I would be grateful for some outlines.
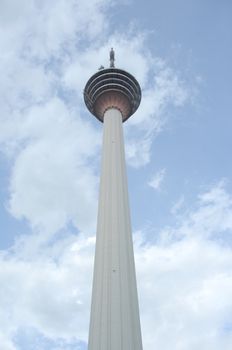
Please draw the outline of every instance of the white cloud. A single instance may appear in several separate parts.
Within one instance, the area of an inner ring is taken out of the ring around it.
[[[2,311],[0,318],[1,328],[1,332],[13,338],[18,329],[23,328],[34,328],[48,338],[79,339],[86,339],[88,331],[88,325],[90,297],[90,287],[92,271],[94,240],[79,237],[78,239],[74,238],[67,244],[63,239],[64,246],[61,254],[53,250],[52,258],[54,259],[57,253],[56,261],[43,254],[37,259],[26,261],[24,256],[24,260],[10,256],[1,259],[1,266],[0,273],[1,287],[0,291],[1,295],[0,302]]]
[[[8,338],[8,337],[3,334],[0,333],[0,343],[3,350],[16,350],[15,346],[14,345]]]
[[[126,138],[126,156],[128,163],[132,166],[136,168],[138,168],[150,162],[150,150],[152,141],[150,137],[145,138],[141,137],[140,138],[130,139],[129,142]]]
[[[100,141],[97,133],[88,123],[83,121],[66,108],[63,102],[55,98],[45,105],[32,108],[27,115],[24,115],[25,120],[20,134],[28,141],[17,156],[13,170],[11,181],[11,195],[9,209],[15,217],[28,219],[32,226],[39,227],[51,232],[55,232],[71,221],[81,230],[93,230],[96,216],[96,190],[97,180],[93,167],[87,166],[89,161],[94,157],[99,146]]]
[[[2,20],[0,26],[0,49],[1,53],[0,58],[1,85],[0,90],[0,117],[1,121],[0,138],[1,151],[11,160],[10,201],[7,205],[12,215],[21,219],[25,217],[33,228],[54,232],[61,229],[71,222],[78,228],[92,233],[96,216],[96,187],[98,179],[95,173],[95,160],[99,158],[100,135],[97,130],[86,121],[80,117],[83,103],[82,88],[77,84],[72,91],[64,85],[65,67],[76,57],[80,56],[79,44],[83,39],[91,41],[100,31],[102,40],[107,24],[104,12],[111,5],[111,1],[100,0],[82,1],[71,0],[67,2],[63,0],[53,1],[22,1],[19,6],[10,0],[1,2],[0,9]]]
[[[221,182],[199,196],[199,201],[194,209],[186,211],[177,218],[179,222],[175,228],[166,228],[160,232],[158,243],[155,245],[144,242],[141,243],[141,234],[136,245],[136,256],[141,305],[143,331],[144,335],[144,348],[149,349],[159,348],[166,349],[206,349],[215,350],[221,348],[223,343],[223,349],[230,349],[232,337],[230,327],[232,320],[231,314],[232,306],[231,298],[232,288],[232,252],[229,237],[232,231],[232,214],[231,195],[225,189],[223,182]]]
[[[51,87],[53,94],[56,94],[59,87],[60,72],[62,65],[69,65],[70,57],[79,55],[79,44],[84,38],[90,40],[101,32],[102,37],[106,23],[104,16],[104,10],[111,5],[110,1],[101,0],[79,1],[75,0],[41,1],[40,2],[32,0],[20,2],[20,6],[16,4],[13,0],[2,1],[0,5],[0,12],[2,20],[0,22],[0,46],[1,100],[1,117],[5,116],[18,109],[27,107],[34,103],[42,102],[50,97]]]
[[[81,230],[90,232],[94,226],[96,215],[96,190],[97,181],[93,158],[99,158],[99,150],[100,140],[99,133],[82,118],[77,117],[83,113],[83,101],[82,90],[87,79],[101,63],[108,65],[108,48],[113,45],[116,49],[116,57],[118,65],[131,70],[141,82],[144,87],[144,101],[141,107],[141,111],[129,121],[125,130],[127,139],[126,152],[129,164],[139,167],[149,162],[153,137],[161,130],[165,121],[162,112],[170,101],[175,104],[184,103],[185,99],[182,89],[178,84],[178,80],[161,60],[153,60],[148,53],[144,55],[145,45],[144,36],[127,36],[112,35],[100,48],[92,44],[85,52],[77,49],[63,57],[63,50],[59,51],[56,62],[52,64],[38,60],[38,62],[31,60],[34,51],[30,47],[31,55],[20,58],[19,50],[15,58],[11,55],[10,68],[7,68],[6,61],[2,68],[5,73],[5,87],[13,93],[4,98],[5,90],[3,94],[2,127],[0,133],[0,145],[7,156],[14,160],[14,164],[10,182],[10,202],[8,207],[12,215],[18,218],[26,218],[32,227],[54,232],[61,229],[71,222]],[[159,66],[160,70],[151,87],[146,87],[149,75],[154,75],[154,68]],[[127,52],[127,59],[124,67],[122,62]],[[74,0],[67,11],[74,8]],[[60,38],[60,44],[68,35]],[[60,0],[60,7],[65,4]],[[157,105],[154,109],[153,99]],[[43,10],[44,3],[39,11]],[[92,6],[97,6],[94,1]],[[75,198],[79,198],[77,203]]]
[[[226,191],[223,182],[221,182],[199,196],[195,209],[187,210],[174,229],[167,228],[160,232],[160,237],[155,244],[143,240],[143,233],[135,234],[135,251],[143,335],[144,349],[151,350],[155,348],[183,350],[207,349],[218,350],[222,344],[224,349],[229,350],[231,343],[232,304],[231,300],[232,286],[232,251],[230,246],[226,244],[226,237],[232,230],[231,218],[232,218],[231,194]],[[33,249],[34,239],[24,236],[14,248],[14,254],[2,254],[0,273],[0,307],[2,311],[0,318],[1,331],[5,336],[6,341],[10,342],[16,332],[22,327],[33,327],[46,337],[55,340],[59,338],[68,341],[75,339],[86,341],[87,337],[90,305],[91,281],[93,263],[94,239],[81,235],[74,237],[67,231],[61,239],[52,243],[38,246],[31,256],[28,247]],[[162,239],[165,230],[171,239]],[[205,217],[211,217],[212,223],[208,224]],[[215,239],[220,234],[224,241]],[[197,219],[197,226],[193,224],[193,218]],[[183,235],[183,227],[188,234]],[[221,216],[222,207],[225,215]],[[172,238],[173,233],[178,240]]]
[[[133,117],[129,119],[128,124],[126,128],[127,134],[126,153],[129,164],[136,167],[144,166],[150,162],[152,142],[155,137],[163,130],[168,120],[170,113],[173,115],[175,108],[184,106],[190,98],[190,87],[185,84],[175,71],[168,67],[166,63],[157,57],[150,66],[150,71],[146,73],[150,80],[150,84],[145,86],[142,92],[142,97],[141,106]],[[147,146],[145,151],[140,145],[145,143]],[[130,143],[134,146],[134,150],[132,153]],[[171,106],[172,108],[172,112],[168,113]],[[133,138],[131,138],[130,134],[134,134]],[[151,63],[148,60],[147,63]]]
[[[219,233],[227,232],[231,232],[232,228],[232,197],[225,190],[225,183],[223,179],[216,185],[198,197],[197,209],[193,211],[184,210],[182,215],[178,211],[178,220],[181,220],[181,224],[176,228],[165,228],[161,235],[161,239],[165,240],[175,240],[184,237],[192,238],[196,236],[205,239],[210,238],[222,240],[223,235]]]
[[[20,6],[16,4],[14,0],[2,1],[0,11],[2,19],[0,28],[0,32],[4,33],[1,37],[4,48],[9,50],[12,46],[19,50],[23,50],[24,56],[28,54],[33,57],[43,59],[47,59],[50,55],[54,55],[58,56],[62,50],[74,48],[76,43],[84,38],[90,40],[94,38],[106,28],[107,23],[104,16],[104,9],[111,5],[111,2],[106,0],[91,0],[87,2],[82,0],[71,0],[67,1],[63,0],[39,1],[31,0],[27,1],[25,0],[20,2]]]
[[[231,342],[231,333],[225,331],[226,324],[231,322],[231,307],[232,277],[231,273],[232,261],[232,253],[230,249],[221,247],[213,242],[196,239],[185,239],[168,246],[148,246],[136,252],[139,285],[141,305],[141,315],[145,349],[161,348],[166,350],[171,348],[191,350],[196,349],[218,349],[224,341],[224,349],[229,349]]]
[[[157,191],[161,189],[161,186],[164,180],[166,173],[166,169],[164,168],[160,170],[155,174],[154,175],[148,183],[149,186],[153,188],[153,189]]]
[[[181,78],[160,59],[153,59],[146,47],[145,37],[131,32],[125,35],[107,33],[108,22],[104,12],[112,2],[105,0],[78,1],[74,0],[42,1],[26,0],[19,2],[5,0],[0,3],[0,52],[1,93],[0,114],[1,121],[0,138],[1,149],[11,162],[11,167],[8,209],[14,217],[27,220],[32,228],[31,235],[20,237],[8,253],[2,254],[0,268],[0,343],[4,350],[15,350],[14,335],[22,329],[32,327],[48,338],[78,339],[87,340],[94,239],[80,235],[74,238],[67,228],[70,223],[91,236],[95,227],[98,180],[95,169],[95,159],[99,159],[100,133],[83,115],[82,89],[87,79],[101,64],[108,65],[108,51],[111,46],[115,46],[117,66],[127,69],[137,77],[143,89],[143,98],[140,110],[129,121],[125,129],[127,140],[127,157],[130,164],[139,167],[149,163],[153,138],[162,130],[166,121],[165,113],[170,106],[182,106],[188,99],[188,90]],[[231,266],[230,252],[214,243],[205,246],[198,237],[194,241],[191,225],[200,232],[214,229],[220,232],[222,217],[226,228],[230,229],[230,207],[224,199],[231,197],[222,189],[200,197],[200,208],[190,213],[177,228],[168,228],[161,232],[161,245],[137,245],[136,253],[140,284],[144,330],[144,342],[147,349],[171,347],[168,341],[175,338],[176,330],[179,320],[171,315],[181,315],[186,322],[180,323],[184,330],[191,329],[193,338],[198,331],[191,313],[195,302],[196,308],[202,305],[209,290],[213,289],[209,302],[224,296],[217,286],[217,278],[221,276],[220,283],[230,291],[230,279],[227,272]],[[195,255],[202,268],[206,260],[208,271],[198,277],[199,269],[194,276],[196,289],[185,289],[185,279],[192,286],[187,267],[194,272],[196,262]],[[218,321],[221,316],[220,326],[226,318],[225,305],[230,305],[226,294],[224,306],[213,312],[211,303],[208,308]],[[209,218],[212,208],[221,210],[221,215],[211,223]],[[214,258],[217,264],[216,279],[209,279]],[[163,237],[180,237],[181,242],[175,244]],[[227,210],[228,216],[222,216],[222,209]],[[85,39],[86,50],[81,48]],[[211,323],[206,318],[206,328]],[[183,263],[184,271],[179,270]],[[208,250],[204,258],[204,249]],[[187,236],[182,233],[189,231]]]
[[[182,194],[179,199],[174,203],[171,209],[171,214],[176,215],[178,215],[179,212],[183,207],[185,200],[184,196]]]

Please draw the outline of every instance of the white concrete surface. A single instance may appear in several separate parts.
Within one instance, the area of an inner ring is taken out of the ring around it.
[[[122,115],[118,110],[113,108],[105,112],[104,119],[103,152],[102,159],[102,166],[99,201],[97,236],[95,258],[91,313],[89,336],[89,350],[142,350],[142,346],[137,291],[131,230],[125,160],[122,121]]]

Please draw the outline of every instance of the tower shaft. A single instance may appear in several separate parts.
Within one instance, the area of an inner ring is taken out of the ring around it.
[[[127,182],[125,160],[122,121],[123,117],[119,110],[112,108],[105,111],[104,118],[103,150],[98,215],[98,219],[92,297],[91,314],[89,336],[89,350],[142,350],[142,345],[137,292],[134,259],[129,207]]]

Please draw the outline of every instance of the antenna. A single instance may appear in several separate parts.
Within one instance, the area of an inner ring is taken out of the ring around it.
[[[115,68],[115,63],[114,65],[115,61],[115,53],[113,49],[114,48],[111,48],[110,53],[110,68]]]

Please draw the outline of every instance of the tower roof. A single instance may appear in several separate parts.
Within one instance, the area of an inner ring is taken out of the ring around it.
[[[113,49],[110,50],[110,68],[105,69],[101,69],[90,78],[87,83],[84,90],[84,97],[85,103],[90,112],[101,121],[103,121],[105,111],[110,108],[116,108],[120,110],[123,117],[123,121],[127,120],[138,108],[141,100],[141,90],[138,82],[132,75],[124,70],[120,69],[114,67],[115,58]]]

